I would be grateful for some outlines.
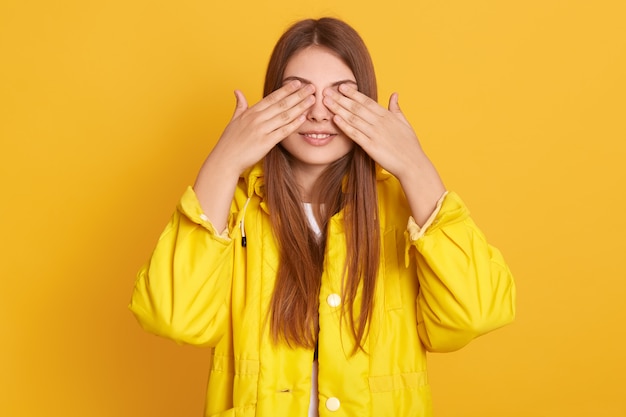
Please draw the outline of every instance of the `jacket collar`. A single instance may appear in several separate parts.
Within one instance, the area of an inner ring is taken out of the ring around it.
[[[243,172],[240,176],[245,182],[247,187],[247,197],[250,198],[255,194],[263,199],[265,192],[265,185],[263,165],[263,159]]]
[[[250,198],[254,195],[256,195],[263,199],[265,195],[265,180],[264,175],[263,160],[261,160],[243,172],[240,176],[245,182],[247,187],[247,197]],[[392,174],[382,168],[380,165],[376,164],[376,178],[378,182],[384,181],[392,177]]]

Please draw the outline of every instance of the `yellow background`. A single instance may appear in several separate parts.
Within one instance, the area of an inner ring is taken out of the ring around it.
[[[170,1],[2,0],[0,7],[0,235],[0,416],[201,416],[208,362],[205,350],[181,346],[142,332],[127,308],[136,270],[147,258],[185,186],[192,183],[199,166],[228,121],[234,104],[233,90],[240,87],[254,103],[260,98],[264,69],[274,42],[290,22],[308,16],[334,15],[356,26],[369,46],[377,68],[382,103],[397,89],[401,104],[447,184],[463,197],[490,241],[504,252],[518,283],[518,317],[515,324],[481,338],[457,353],[429,356],[436,417],[626,416],[626,268],[626,197],[626,6],[622,0],[435,1],[391,0],[366,4],[361,1]]]

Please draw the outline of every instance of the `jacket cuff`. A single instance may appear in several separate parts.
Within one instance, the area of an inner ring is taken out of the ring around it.
[[[228,227],[219,234],[212,223],[204,213],[195,192],[191,186],[188,186],[181,198],[177,209],[190,220],[195,223],[203,227],[213,235],[224,240],[228,241],[232,240],[229,235]]]
[[[407,232],[409,233],[409,238],[412,242],[416,241],[423,236],[426,232],[428,228],[434,221],[438,214],[441,209],[443,202],[445,198],[449,191],[445,191],[441,198],[437,201],[436,206],[432,213],[422,227],[418,225],[412,216],[409,217],[407,228]]]
[[[443,227],[447,224],[454,223],[467,217],[469,212],[464,203],[456,193],[446,191],[437,204],[435,209],[424,225],[420,227],[411,216],[409,219],[405,234],[405,264],[408,268],[410,257],[410,249],[415,246],[417,248],[418,243],[424,236],[433,232]]]

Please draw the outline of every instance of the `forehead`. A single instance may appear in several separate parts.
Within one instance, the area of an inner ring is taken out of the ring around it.
[[[348,80],[356,82],[354,74],[345,62],[335,53],[328,48],[317,46],[310,46],[294,54],[288,61],[282,78],[295,77],[310,81],[315,84],[325,85]]]

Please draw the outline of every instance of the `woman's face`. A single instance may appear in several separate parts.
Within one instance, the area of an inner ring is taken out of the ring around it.
[[[295,159],[293,168],[296,175],[311,175],[315,177],[321,173],[328,165],[344,156],[353,148],[354,144],[332,121],[333,114],[323,103],[323,89],[328,88],[335,88],[344,83],[352,83],[356,88],[356,80],[351,70],[340,58],[327,48],[316,46],[311,46],[300,51],[293,55],[288,62],[284,72],[283,84],[293,79],[297,79],[304,83],[311,83],[315,88],[315,103],[305,114],[307,119],[298,130],[283,140],[282,145]]]

